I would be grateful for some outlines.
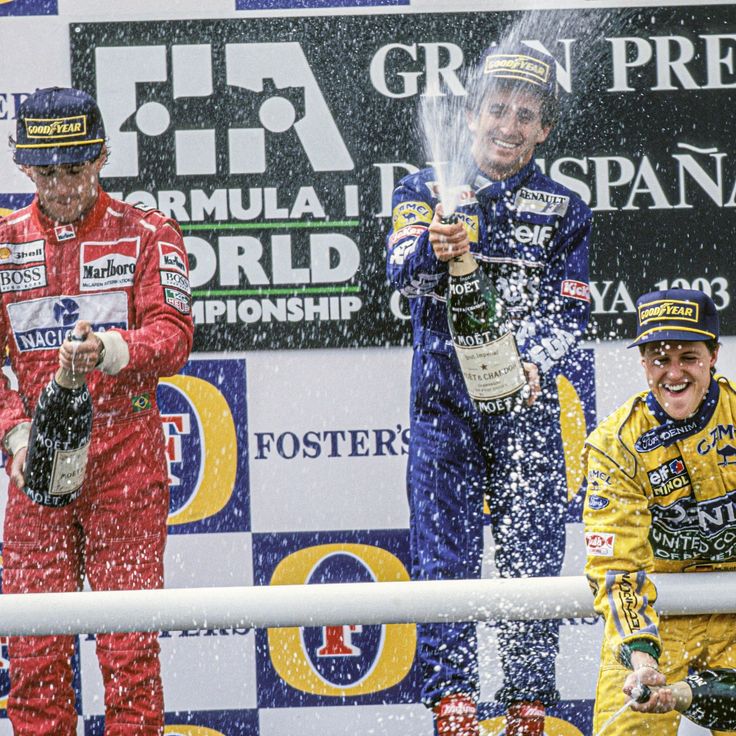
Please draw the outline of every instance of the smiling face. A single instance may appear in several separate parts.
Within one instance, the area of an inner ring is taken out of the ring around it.
[[[537,145],[545,141],[551,130],[551,125],[543,125],[541,113],[542,101],[538,95],[522,89],[513,87],[497,87],[484,98],[478,109],[469,114],[468,123],[473,135],[472,154],[481,171],[493,180],[502,180],[514,175],[530,161]]]
[[[715,365],[718,353],[718,348],[711,352],[704,341],[692,341],[670,342],[662,341],[645,344],[641,362],[650,388],[661,408],[673,419],[680,420],[687,418],[698,410],[708,390],[711,378],[711,370]]]

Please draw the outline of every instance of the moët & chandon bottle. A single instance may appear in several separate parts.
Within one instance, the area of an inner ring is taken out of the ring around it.
[[[530,394],[515,338],[502,317],[503,308],[497,293],[490,280],[469,252],[449,261],[449,279],[447,301],[448,322],[452,339],[469,395],[478,411],[485,414],[501,414],[519,407]]]
[[[33,417],[24,472],[25,484],[23,490],[30,499],[44,506],[61,507],[70,503],[80,495],[84,478],[91,435],[93,415],[91,397],[85,381],[85,374],[74,373],[59,367],[55,376],[41,392]],[[81,341],[85,338],[75,330],[68,339]]]

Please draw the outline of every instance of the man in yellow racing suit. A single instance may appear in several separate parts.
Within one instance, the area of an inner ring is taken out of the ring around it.
[[[587,556],[586,573],[595,596],[595,608],[606,620],[595,706],[594,733],[625,703],[636,684],[661,685],[685,678],[690,668],[736,667],[736,615],[659,616],[653,607],[658,595],[649,573],[736,569],[736,385],[715,373],[719,332],[718,315],[713,301],[701,291],[673,289],[646,294],[637,301],[638,337],[630,347],[637,345],[650,390],[634,396],[599,425],[586,441],[588,487],[584,515]],[[643,734],[665,736],[677,734],[680,719],[668,690],[655,690],[647,703],[635,704],[606,729],[606,736]]]

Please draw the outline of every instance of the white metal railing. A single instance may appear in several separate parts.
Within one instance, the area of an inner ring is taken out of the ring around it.
[[[8,594],[0,595],[0,635],[78,634],[107,632],[274,627],[472,621],[592,617],[592,595],[584,577],[562,577],[411,582],[390,582],[205,588],[68,593]],[[651,575],[660,594],[655,608],[665,614],[736,613],[736,572]]]

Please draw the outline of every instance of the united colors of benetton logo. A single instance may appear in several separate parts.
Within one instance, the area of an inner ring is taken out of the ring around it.
[[[157,394],[165,434],[171,498],[169,531],[175,533],[248,531],[249,527],[248,472],[246,457],[247,429],[245,362],[241,360],[217,360],[213,361],[190,361],[179,375],[161,380]]]

